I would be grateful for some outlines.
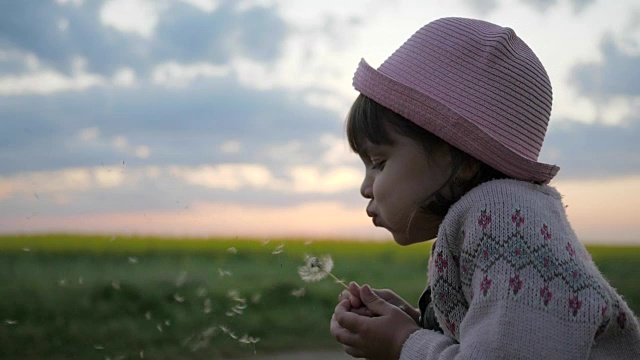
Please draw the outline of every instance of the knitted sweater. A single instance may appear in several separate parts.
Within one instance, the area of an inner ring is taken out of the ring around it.
[[[429,262],[429,274],[432,303],[436,319],[445,334],[424,328],[415,332],[403,344],[400,360],[454,359],[640,359],[640,332],[637,319],[624,301],[609,284],[598,270],[584,246],[576,237],[567,219],[560,195],[554,188],[515,180],[494,180],[474,188],[451,207],[440,228]]]

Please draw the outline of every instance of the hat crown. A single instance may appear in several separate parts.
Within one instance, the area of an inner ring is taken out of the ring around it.
[[[534,161],[538,159],[548,124],[552,105],[552,89],[547,73],[536,55],[516,34],[512,29],[479,20],[460,18],[443,18],[429,23],[415,33],[378,68],[379,72],[430,97],[471,122],[494,139],[521,156]]]

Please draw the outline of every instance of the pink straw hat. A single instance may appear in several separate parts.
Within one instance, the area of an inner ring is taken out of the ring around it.
[[[416,32],[376,70],[362,59],[354,76],[353,85],[359,92],[417,124],[452,145],[509,176],[522,180],[547,183],[555,176],[560,167],[537,162],[546,132],[552,105],[552,90],[546,71],[533,51],[510,29],[483,21],[463,18],[444,18],[429,23]]]

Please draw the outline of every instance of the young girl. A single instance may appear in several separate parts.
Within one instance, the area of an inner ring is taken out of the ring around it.
[[[513,30],[482,21],[458,18],[444,18],[425,25],[375,70],[362,60],[354,76],[353,85],[361,93],[351,108],[346,124],[350,147],[359,154],[366,168],[360,194],[370,200],[366,210],[375,225],[387,229],[399,245],[408,245],[435,238],[429,262],[428,284],[417,309],[389,290],[374,290],[351,283],[349,293],[344,292],[332,318],[330,331],[349,355],[371,359],[592,359],[640,359],[640,332],[637,319],[619,294],[608,284],[571,228],[559,192],[547,185],[560,168],[537,161],[550,116],[552,96],[548,75],[537,57]]]

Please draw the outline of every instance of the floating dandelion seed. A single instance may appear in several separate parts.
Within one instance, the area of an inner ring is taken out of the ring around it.
[[[261,340],[260,339],[251,337],[246,334],[244,336],[237,340],[241,343],[248,344],[256,343]]]
[[[135,257],[129,257],[128,259],[129,263],[133,264],[137,264],[138,263],[138,259]]]
[[[105,349],[104,346],[100,345],[94,345],[94,347],[93,345],[94,349],[99,350],[103,350]]]
[[[232,276],[232,272],[227,270],[219,269],[218,270],[219,276],[222,277],[228,276]]]
[[[167,327],[170,326],[170,320],[166,319],[164,322],[164,323]]]
[[[181,287],[186,282],[188,275],[189,274],[185,271],[182,271],[177,278],[175,282],[176,287]]]
[[[32,250],[30,248],[26,248],[26,247],[22,249],[24,252],[29,252]]]
[[[114,236],[113,234],[110,239],[110,242],[113,242],[116,238],[115,234]]]
[[[267,245],[270,241],[270,239],[266,238],[262,241],[262,246]]]
[[[225,326],[219,326],[219,328],[223,333],[228,334],[231,330]]]
[[[162,326],[161,324],[157,324],[156,327],[159,332],[163,332]]]
[[[212,311],[211,306],[211,301],[208,297],[204,302],[204,307],[203,312],[206,314],[210,313]]]
[[[243,314],[243,310],[239,308],[234,306],[234,307],[231,308],[231,311],[238,315],[242,315]]]
[[[281,244],[277,246],[272,252],[273,255],[277,255],[283,252],[284,244]]]
[[[207,295],[207,289],[203,287],[199,287],[196,292],[196,295],[199,297],[203,297]]]
[[[145,316],[146,320],[151,320],[152,317],[151,312],[150,313],[149,311],[145,313]]]
[[[292,295],[297,298],[303,297],[305,295],[306,291],[304,287],[300,287],[302,288],[292,290],[291,295]]]
[[[18,322],[16,320],[12,320],[9,319],[5,320],[5,323],[8,325],[17,325]]]
[[[331,272],[334,265],[332,258],[328,254],[322,257],[318,257],[306,255],[305,258],[305,265],[298,268],[298,273],[303,281],[308,282],[315,282],[321,280],[327,276],[327,275],[331,277],[338,283],[348,290],[348,286],[334,275]]]
[[[252,344],[253,346],[253,352],[255,356],[256,352],[255,344],[260,341],[260,338],[254,338],[245,334],[242,338],[238,339],[239,342],[245,344]]]
[[[217,328],[214,326],[210,326],[212,327],[209,327],[202,332],[202,336],[207,338],[209,337],[213,337],[217,332]]]
[[[259,301],[260,303],[261,297],[262,295],[260,293],[256,293],[252,295],[251,300],[252,303],[257,304]]]
[[[78,278],[78,283],[79,285],[83,285],[84,281],[83,283],[83,278],[81,277]]]
[[[179,294],[175,293],[173,297],[175,301],[179,303],[183,303],[185,299],[184,297],[179,295]]]
[[[304,242],[304,245],[309,245],[313,243],[313,241],[312,240],[308,240]]]
[[[112,286],[115,290],[119,290],[121,289],[120,287],[120,283],[117,281],[112,281]]]
[[[139,354],[140,358],[140,359],[144,359],[144,352],[142,349]]]
[[[58,285],[62,287],[66,286],[66,279],[61,279],[58,281]]]
[[[239,291],[236,289],[232,289],[227,292],[227,295],[231,300],[242,303],[246,303],[246,299],[241,297]]]
[[[231,254],[237,254],[238,251],[237,248],[233,247],[231,247],[227,249],[227,252]]]

